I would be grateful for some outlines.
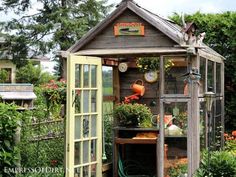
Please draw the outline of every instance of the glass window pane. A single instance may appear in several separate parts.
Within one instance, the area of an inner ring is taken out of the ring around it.
[[[185,83],[185,79],[186,79],[183,75],[187,73],[187,67],[188,63],[185,57],[165,57],[164,60],[164,76],[165,78],[164,89],[165,87],[164,92],[166,94],[183,94],[188,95],[188,86],[186,81]]]
[[[83,137],[85,138],[89,137],[89,116],[84,116],[83,121]]]
[[[200,145],[201,151],[205,149],[207,146],[207,128],[206,113],[206,107],[205,102],[200,102]]]
[[[75,119],[75,139],[80,139],[81,137],[81,116],[76,116]]]
[[[75,86],[76,88],[81,87],[81,65],[80,64],[76,64],[75,67]]]
[[[81,146],[80,148],[81,144],[80,142],[76,142],[75,144],[74,155],[74,161],[75,165],[79,165],[81,162],[81,155],[80,150],[81,152]]]
[[[207,91],[213,91],[214,93],[214,62],[213,62],[209,60],[208,61],[208,66],[207,81]]]
[[[187,174],[187,118],[188,120],[187,111],[187,103],[185,102],[179,103],[181,102],[175,103],[165,103],[164,105],[164,109],[165,135],[165,141],[164,168],[165,176],[186,176]],[[176,169],[180,169],[177,172]]]
[[[96,88],[97,86],[97,66],[95,65],[91,65],[91,86],[92,88]]]
[[[103,66],[102,68],[103,74],[102,73],[103,85],[103,95],[113,95],[113,72],[112,67]]]
[[[89,91],[85,90],[83,92],[83,113],[88,113],[89,111]]]
[[[84,83],[84,87],[89,87],[89,65],[83,65],[84,68],[83,73],[84,81],[83,79]]]
[[[84,166],[83,169],[83,177],[88,177],[89,175],[89,166]]]
[[[201,76],[200,83],[200,94],[204,94],[205,92],[205,81],[206,73],[205,75],[206,71],[206,59],[204,58],[200,58],[200,72]]]
[[[81,91],[79,90],[75,90],[75,95],[73,104],[75,107],[75,113],[78,114],[76,113],[81,113]]]
[[[88,163],[89,161],[89,141],[84,141],[83,144],[83,163]]]
[[[94,165],[91,165],[91,177],[97,177],[96,174],[96,168],[97,170],[96,164],[92,164]]]
[[[95,91],[91,91],[91,112],[96,112],[97,110],[97,103],[96,105],[97,101],[97,91],[93,90]]]
[[[91,118],[91,137],[96,137],[97,127],[97,116],[96,115],[92,115]]]
[[[91,159],[92,163],[94,161],[96,161],[97,157],[96,151],[97,151],[96,147],[96,143],[97,141],[96,140],[92,140],[91,143]]]
[[[74,177],[80,177],[81,172],[81,168],[75,168],[74,171]]]
[[[216,63],[216,92],[218,96],[221,92],[221,64],[220,63]]]
[[[222,112],[221,108],[222,110],[221,104],[221,100],[217,99],[219,100],[216,100],[215,105],[216,103],[216,108],[214,118],[214,134],[213,134],[215,146],[216,150],[219,150],[221,146],[221,133],[222,129],[221,120],[221,110]]]

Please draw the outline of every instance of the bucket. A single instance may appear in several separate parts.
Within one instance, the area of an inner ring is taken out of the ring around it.
[[[144,85],[143,80],[139,80],[141,79],[137,80],[136,79],[135,83],[130,86],[130,87],[133,91],[134,92],[140,95],[141,96],[143,96],[145,92],[145,88]]]

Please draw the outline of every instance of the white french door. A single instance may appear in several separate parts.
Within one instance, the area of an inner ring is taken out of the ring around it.
[[[102,177],[102,121],[102,73],[101,58],[93,57],[82,56],[78,56],[71,54],[67,62],[67,126],[66,135],[67,141],[66,164],[66,177]]]

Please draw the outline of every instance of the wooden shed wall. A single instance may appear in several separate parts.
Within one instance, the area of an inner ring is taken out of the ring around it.
[[[120,94],[121,100],[124,100],[124,97],[134,94],[130,87],[136,80],[141,79],[144,81],[145,91],[145,93],[143,97],[141,97],[141,99],[136,102],[144,104],[151,108],[153,114],[158,114],[158,106],[159,100],[158,102],[159,94],[159,81],[152,83],[145,82],[144,78],[144,74],[141,72],[136,68],[130,68],[124,73],[119,72],[120,82]],[[151,106],[151,102],[154,101],[155,101],[157,105],[155,106]]]
[[[107,49],[126,48],[130,48],[161,47],[172,47],[177,44],[176,43],[160,31],[135,14],[135,13],[129,10],[126,10],[123,14],[114,21],[101,33],[98,35],[89,43],[82,49]],[[142,22],[145,27],[145,36],[114,36],[114,25],[120,22]]]

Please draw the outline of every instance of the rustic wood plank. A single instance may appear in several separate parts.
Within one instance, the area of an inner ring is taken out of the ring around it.
[[[136,56],[139,54],[145,55],[164,54],[181,54],[186,53],[186,50],[184,49],[179,48],[179,49],[168,47],[150,48],[143,48],[139,47],[141,48],[127,48],[119,49],[121,48],[113,49],[95,49],[81,50],[77,53],[74,55],[95,56],[111,56],[115,57],[117,56],[121,57],[127,55]]]
[[[120,48],[141,47],[171,47],[175,45],[175,43],[164,34],[141,18],[136,15],[136,14],[129,10],[126,10],[120,17],[113,22],[101,33],[96,36],[90,43],[86,44],[82,49],[102,49],[107,48],[105,49],[114,48]],[[114,25],[120,22],[141,22],[145,27],[145,35],[143,36],[115,36],[113,30],[114,32]]]
[[[188,126],[189,124],[188,130],[192,130],[190,131],[188,131],[188,140],[189,144],[188,151],[189,165],[190,165],[189,169],[189,173],[188,176],[191,177],[194,173],[199,167],[200,159],[200,121],[199,116],[200,118],[199,104],[199,100],[198,96],[199,92],[199,85],[196,81],[192,81],[190,85],[191,91],[191,105],[190,110],[191,112],[191,116],[189,116],[189,120]],[[199,69],[200,65],[200,57],[198,56],[194,56],[191,58],[192,63],[192,67],[197,68]]]
[[[160,20],[158,22],[157,19],[150,18],[149,14],[148,16],[146,11],[145,13],[144,10],[140,8],[138,8],[132,3],[128,3],[128,7],[134,12],[151,24],[161,31],[177,43],[180,43],[179,39],[176,33],[177,32],[176,29],[172,29],[175,30],[175,33],[174,33],[169,30],[167,30],[166,25],[167,22],[164,22]]]
[[[127,138],[115,138],[115,142],[118,144],[156,144],[157,142],[157,138],[141,138],[137,139]]]
[[[160,99],[160,126],[159,124],[160,129],[159,132],[160,130],[158,142],[157,154],[158,154],[157,158],[158,164],[157,162],[157,167],[156,167],[158,170],[158,177],[164,177],[164,105],[163,107],[164,102]]]

